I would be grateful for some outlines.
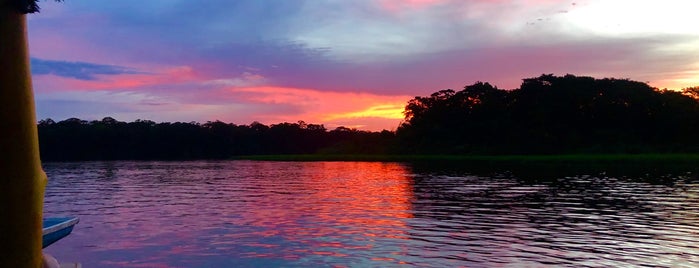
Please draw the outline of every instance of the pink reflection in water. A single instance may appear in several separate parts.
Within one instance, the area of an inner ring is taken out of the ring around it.
[[[126,162],[82,164],[74,169],[50,170],[51,184],[48,189],[46,205],[47,214],[69,214],[81,217],[81,224],[72,235],[49,250],[62,259],[82,262],[88,266],[139,267],[186,267],[271,265],[276,266],[351,264],[396,262],[391,256],[406,254],[401,244],[407,237],[405,220],[411,218],[411,202],[414,193],[404,165],[389,163],[362,163],[332,162],[298,163],[229,161],[225,162],[148,163]]]
[[[262,236],[279,235],[288,241],[299,242],[309,248],[334,248],[338,251],[314,251],[315,255],[347,256],[341,249],[354,250],[369,250],[376,245],[376,240],[380,238],[405,239],[405,224],[404,219],[412,217],[410,213],[410,202],[412,198],[412,189],[403,166],[396,164],[368,163],[330,163],[300,164],[289,179],[297,182],[286,192],[278,192],[270,196],[261,204],[250,204],[257,209],[251,207],[243,220],[242,224],[249,224],[263,228]],[[275,183],[261,184],[263,192],[274,192],[279,187]],[[303,251],[297,254],[300,258],[307,253]],[[303,194],[294,194],[290,192],[303,192]]]

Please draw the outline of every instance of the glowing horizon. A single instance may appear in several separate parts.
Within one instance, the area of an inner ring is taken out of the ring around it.
[[[147,119],[157,121],[222,121],[239,124],[256,121],[267,124],[302,121],[328,127],[345,126],[368,130],[395,129],[402,119],[402,109],[413,96],[425,96],[442,89],[458,89],[478,81],[488,82],[501,88],[510,89],[519,87],[521,79],[546,74],[623,78],[646,82],[657,88],[679,89],[699,85],[699,33],[692,28],[699,20],[691,14],[699,5],[687,1],[669,0],[660,4],[651,1],[597,0],[563,2],[547,0],[485,1],[433,0],[360,0],[349,2],[325,1],[237,1],[233,3],[213,0],[176,3],[150,0],[147,4],[133,0],[102,2],[73,0],[61,3],[45,2],[41,13],[29,16],[30,49],[39,119],[50,118],[57,120],[74,117],[92,120],[108,116],[121,120]]]

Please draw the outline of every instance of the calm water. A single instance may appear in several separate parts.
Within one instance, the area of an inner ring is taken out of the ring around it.
[[[206,162],[118,162],[50,163],[44,166],[50,179],[45,200],[45,213],[49,216],[74,215],[82,219],[72,234],[47,249],[60,260],[81,262],[86,267],[409,267],[566,267],[695,267],[699,266],[699,180],[691,173],[639,177],[613,176],[595,173],[555,177],[522,177],[507,171],[479,175],[463,170],[433,169],[395,163],[210,161]]]

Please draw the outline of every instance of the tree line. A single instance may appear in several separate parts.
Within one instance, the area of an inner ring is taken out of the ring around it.
[[[139,160],[157,159],[168,160],[203,159],[223,159],[241,155],[278,154],[344,153],[353,154],[370,154],[385,153],[386,144],[390,144],[394,139],[394,133],[388,131],[371,132],[341,127],[328,131],[323,125],[307,124],[303,122],[274,124],[269,126],[256,122],[249,125],[239,125],[217,121],[202,124],[195,122],[158,123],[148,120],[137,120],[133,122],[122,122],[109,117],[100,120],[89,121],[73,118],[58,122],[49,119],[41,120],[38,125],[42,161],[105,160],[122,160],[126,159]]]
[[[447,89],[423,97],[419,96],[409,100],[404,110],[405,118],[396,131],[371,132],[341,127],[328,131],[323,125],[302,122],[265,125],[257,122],[247,125],[239,125],[217,121],[202,124],[194,122],[157,123],[149,120],[122,122],[109,117],[99,120],[89,121],[73,118],[57,122],[50,119],[41,120],[38,124],[41,154],[43,161],[150,159],[176,160],[189,159],[223,159],[241,155],[280,154],[518,154],[699,152],[699,141],[694,135],[699,132],[699,87],[677,91],[659,90],[641,82],[609,78],[599,79],[575,75],[556,76],[549,74],[524,79],[519,89],[504,90],[483,82],[477,82],[458,91]]]
[[[599,79],[574,75],[556,76],[550,74],[524,80],[519,89],[502,90],[488,83],[478,82],[465,87],[461,91],[442,90],[425,97],[417,97],[409,101],[405,109],[406,120],[398,129],[396,134],[402,152],[419,153],[528,154],[583,153],[645,153],[668,152],[699,152],[699,141],[696,136],[699,131],[699,87],[689,88],[682,91],[659,90],[644,83],[625,79]]]

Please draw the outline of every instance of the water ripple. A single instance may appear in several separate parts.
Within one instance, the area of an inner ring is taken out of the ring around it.
[[[393,163],[313,162],[200,161],[196,162],[114,162],[50,163],[44,167],[50,179],[45,200],[46,215],[78,215],[82,220],[72,235],[47,250],[61,259],[81,262],[87,267],[231,267],[272,266],[295,267],[380,267],[403,266],[434,267],[614,267],[618,266],[699,267],[699,186],[690,173],[653,180],[586,174],[549,179],[521,179],[509,172],[478,176],[466,173],[415,172],[410,165]]]

